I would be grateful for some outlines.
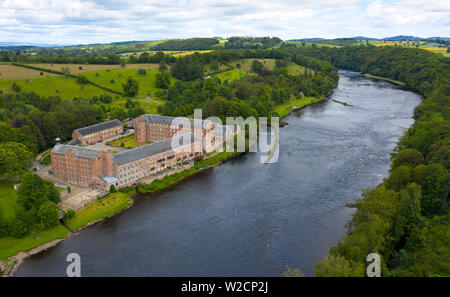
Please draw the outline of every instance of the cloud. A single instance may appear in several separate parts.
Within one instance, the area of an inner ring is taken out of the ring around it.
[[[157,1],[149,0],[67,0],[5,0],[0,3],[0,41],[12,41],[58,43],[66,44],[106,42],[132,40],[153,40],[157,39],[246,35],[261,36],[278,36],[284,39],[308,37],[321,37],[330,38],[361,35],[376,37],[404,34],[425,36],[447,36],[450,23],[450,3],[446,0],[387,0],[383,1],[339,0],[272,0],[200,0],[196,1],[178,0]]]

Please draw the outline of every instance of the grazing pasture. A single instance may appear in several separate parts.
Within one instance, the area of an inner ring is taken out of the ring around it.
[[[57,76],[57,74],[55,74],[47,72],[42,72],[37,70],[29,69],[12,65],[6,64],[0,64],[0,80],[18,79],[23,78],[35,78],[51,76]]]
[[[129,76],[133,77],[135,79],[139,82],[139,91],[137,97],[151,97],[155,96],[155,92],[159,90],[156,86],[156,74],[160,71],[154,70],[147,70],[145,75],[138,74],[138,69],[110,69],[108,70],[103,70],[85,73],[83,75],[91,81],[97,84],[118,92],[123,92],[123,88],[122,83],[124,83]],[[174,84],[175,79],[170,79]]]
[[[90,84],[78,84],[74,78],[68,78],[61,76],[29,79],[0,80],[0,89],[5,93],[9,93],[13,92],[12,88],[13,82],[20,87],[20,91],[25,92],[34,92],[42,96],[58,96],[64,99],[72,99],[76,97],[89,98],[103,94],[110,94],[113,98],[117,95],[96,87]]]
[[[105,65],[83,64],[28,64],[31,66],[58,71],[61,71],[61,68],[65,67],[68,68],[71,74],[75,74],[88,72],[101,70],[112,69],[139,69],[139,68],[151,70],[157,70],[159,66],[158,64],[126,64],[124,68],[120,65]]]

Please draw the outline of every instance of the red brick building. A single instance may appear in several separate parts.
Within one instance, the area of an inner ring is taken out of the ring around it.
[[[97,188],[98,187],[103,188],[105,185],[104,177],[113,177],[113,170],[112,166],[113,156],[112,152],[110,152],[89,148],[70,145],[65,145],[57,144],[53,149],[51,153],[51,166],[52,174],[56,176],[64,179],[69,183],[85,187]]]
[[[123,130],[122,124],[118,119],[108,121],[77,129],[73,131],[72,138],[73,140],[77,140],[78,144],[82,146],[86,146],[100,142],[117,136],[121,134]]]
[[[214,132],[213,134],[214,124],[212,121],[204,120],[198,120],[183,118],[179,118],[149,114],[138,116],[134,121],[134,126],[136,141],[139,146],[152,141],[157,141],[167,139],[177,134],[187,133],[191,133],[200,138],[207,139],[206,135],[210,136],[209,141],[210,143],[204,145],[208,146],[213,146],[214,142]],[[208,150],[205,146],[204,150]]]
[[[121,187],[130,185],[142,178],[155,174],[176,164],[202,157],[203,156],[202,145],[202,139],[195,136],[191,133],[177,135],[172,138],[131,149],[113,155],[111,151],[106,151],[84,147],[57,144],[53,149],[51,153],[51,166],[53,175],[63,178],[69,183],[85,187],[107,190],[113,184],[117,187]]]

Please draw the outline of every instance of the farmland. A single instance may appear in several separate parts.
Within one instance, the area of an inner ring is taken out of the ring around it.
[[[85,73],[83,75],[91,81],[97,84],[118,92],[122,92],[123,88],[121,83],[125,82],[126,79],[130,76],[137,80],[139,83],[139,90],[138,97],[155,96],[155,92],[159,89],[156,86],[155,78],[158,71],[156,70],[146,70],[146,74],[138,74],[138,69],[109,69],[105,70],[97,71]],[[175,79],[170,79],[174,84]]]
[[[78,84],[74,78],[68,78],[61,76],[56,76],[52,77],[28,79],[0,80],[0,90],[6,93],[12,92],[12,87],[13,83],[17,84],[22,92],[34,92],[42,96],[50,97],[51,96],[58,96],[64,99],[72,99],[76,97],[90,98],[107,93],[114,97],[116,95],[89,84],[82,85]]]
[[[39,68],[48,69],[56,71],[61,71],[62,68],[68,68],[71,74],[76,74],[88,72],[95,71],[110,69],[139,69],[158,70],[158,64],[126,64],[124,68],[120,65],[108,65],[86,64],[42,64],[38,63],[36,64],[30,64],[30,66],[39,67]],[[20,78],[26,78],[24,77],[17,77]]]
[[[30,69],[25,68],[12,65],[4,64],[5,65],[0,65],[0,80],[18,79],[23,78],[39,78],[53,76],[57,76],[57,74]]]

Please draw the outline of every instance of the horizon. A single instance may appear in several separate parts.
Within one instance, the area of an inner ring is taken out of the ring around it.
[[[276,36],[284,40],[311,38],[335,39],[340,38],[352,38],[347,36],[363,36],[378,39],[400,35],[428,37],[445,37],[449,35],[450,21],[450,5],[447,1],[403,0],[379,0],[371,1],[349,0],[306,0],[299,3],[289,0],[272,3],[272,1],[248,1],[244,3],[236,0],[224,1],[173,1],[162,3],[154,1],[141,1],[133,0],[127,3],[116,0],[93,0],[89,1],[73,0],[68,1],[56,0],[25,0],[17,1],[7,0],[0,5],[1,42],[61,45],[105,44],[115,42],[183,39],[196,37],[241,36]]]

